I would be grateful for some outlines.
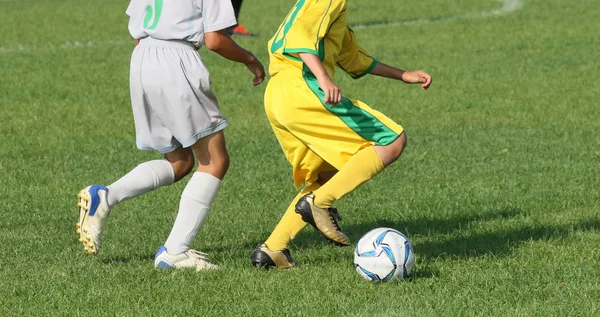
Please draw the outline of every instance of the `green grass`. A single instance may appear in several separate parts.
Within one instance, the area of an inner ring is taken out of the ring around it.
[[[478,0],[409,2],[360,0],[349,1],[349,20],[356,24],[422,20],[433,21],[355,31],[363,47],[384,62],[408,69],[425,69],[435,78],[430,91],[371,76],[356,82],[339,72],[336,77],[346,96],[363,100],[403,124],[410,143],[402,158],[384,173],[337,203],[344,219],[342,226],[354,242],[373,227],[391,226],[407,234],[415,246],[417,261],[410,280],[377,285],[362,281],[352,266],[352,248],[337,248],[327,244],[309,227],[293,243],[290,250],[302,267],[286,271],[259,271],[250,265],[249,256],[256,244],[265,240],[295,193],[290,171],[262,110],[263,87],[251,88],[251,76],[243,66],[231,63],[203,49],[202,53],[212,73],[214,89],[231,124],[226,133],[232,164],[211,214],[192,247],[208,252],[223,269],[217,272],[154,271],[151,258],[168,235],[185,181],[119,205],[110,216],[101,256],[94,258],[84,255],[73,228],[76,220],[75,193],[90,182],[110,183],[141,162],[159,157],[158,153],[136,151],[128,88],[128,64],[132,46],[127,31],[126,0],[0,1],[0,19],[3,25],[0,55],[0,316],[277,316],[596,316],[600,314],[600,113],[599,1],[523,0],[524,8],[502,16],[476,17],[480,13],[502,8],[502,1]],[[266,43],[294,2],[258,0],[245,2],[240,21],[260,36],[237,39],[267,64]],[[73,47],[90,41],[95,45]]]

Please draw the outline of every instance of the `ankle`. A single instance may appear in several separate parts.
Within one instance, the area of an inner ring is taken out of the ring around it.
[[[332,207],[334,202],[335,202],[335,197],[331,196],[333,195],[323,194],[319,193],[319,194],[315,193],[315,194],[313,202],[315,206],[321,209],[327,209]]]

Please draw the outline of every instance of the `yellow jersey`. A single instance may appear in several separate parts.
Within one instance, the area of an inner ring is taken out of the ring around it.
[[[268,43],[270,58],[269,74],[273,76],[285,69],[293,68],[310,72],[299,57],[298,53],[312,53],[319,57],[330,77],[334,77],[335,67],[337,66],[354,78],[359,78],[369,73],[378,62],[359,46],[353,32],[347,25],[346,4],[348,0],[298,0],[279,28],[275,35]]]

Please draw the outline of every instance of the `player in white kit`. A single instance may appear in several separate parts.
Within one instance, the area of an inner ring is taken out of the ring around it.
[[[222,130],[228,125],[220,110],[216,98],[211,89],[210,75],[197,50],[204,46],[228,59],[245,64],[254,75],[253,84],[258,86],[264,79],[264,69],[259,60],[251,53],[239,47],[224,31],[237,23],[230,0],[131,0],[127,11],[130,17],[129,30],[135,40],[136,46],[132,55],[130,69],[130,93],[135,126],[137,148],[144,150],[155,150],[163,154],[165,159],[148,161],[140,164],[120,179],[107,186],[97,184],[85,187],[78,195],[79,217],[77,232],[86,252],[95,256],[100,251],[101,237],[106,219],[112,207],[127,199],[141,195],[162,186],[173,184],[191,172],[197,159],[198,167],[186,186],[181,197],[178,214],[169,237],[155,255],[154,266],[158,268],[181,268],[210,269],[218,267],[208,261],[205,254],[189,248],[209,210],[229,165],[229,159]]]

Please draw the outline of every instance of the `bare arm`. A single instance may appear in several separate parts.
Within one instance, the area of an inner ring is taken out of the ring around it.
[[[411,72],[407,71],[387,65],[383,63],[377,62],[376,66],[371,70],[370,74],[383,77],[399,80],[411,84],[420,83],[423,90],[428,89],[432,81],[431,76],[425,72],[420,70]]]
[[[299,53],[300,57],[304,63],[310,70],[315,76],[318,81],[320,89],[325,93],[324,103],[334,105],[338,104],[342,98],[342,93],[340,87],[335,84],[329,76],[324,67],[321,61],[317,55],[310,53]]]
[[[256,59],[253,54],[237,45],[238,44],[222,31],[218,31],[214,32],[209,32],[205,34],[204,42],[207,48],[212,51],[218,54],[227,59],[237,62],[246,64],[254,62]]]
[[[261,62],[250,52],[241,47],[221,30],[216,32],[207,32],[204,39],[206,47],[210,50],[218,54],[227,59],[237,62],[245,64],[248,69],[253,73],[255,77],[253,83],[255,86],[260,84],[264,80],[265,74],[264,68]]]

